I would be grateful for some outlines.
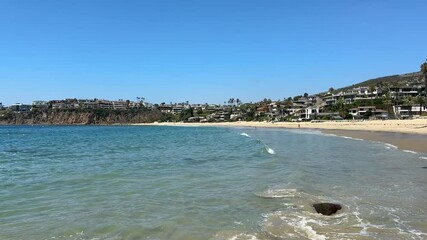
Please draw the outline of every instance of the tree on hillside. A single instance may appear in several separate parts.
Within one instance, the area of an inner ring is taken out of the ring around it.
[[[339,112],[339,115],[344,118],[347,118],[348,112],[348,107],[345,103],[344,99],[342,97],[338,99],[337,100],[333,106],[332,105],[332,110],[335,111]]]
[[[421,65],[421,72],[423,73],[425,82],[425,105],[427,109],[427,59],[426,62]]]
[[[381,87],[380,85],[383,96],[384,95],[385,95],[389,94],[390,90],[390,84],[386,82],[385,83],[381,82]]]
[[[424,98],[420,95],[416,97],[413,101],[414,103],[419,105],[420,109],[420,117],[422,114],[422,107],[424,103]]]
[[[393,101],[389,93],[388,93],[384,95],[383,94],[383,98],[382,100],[383,104],[388,112],[388,113],[392,113],[393,112],[391,108],[393,104]]]
[[[371,105],[373,105],[373,94],[376,89],[376,86],[372,84],[372,85],[369,86],[369,89],[371,101]]]
[[[332,87],[330,87],[328,91],[330,93],[331,93],[336,90]]]
[[[403,100],[403,105],[407,106],[411,106],[409,108],[409,115],[412,115],[412,107],[414,103],[414,100],[412,96],[406,96]]]

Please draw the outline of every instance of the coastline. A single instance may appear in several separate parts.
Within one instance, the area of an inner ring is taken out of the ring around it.
[[[380,142],[390,144],[396,147],[401,150],[406,151],[423,153],[427,154],[427,136],[419,134],[400,133],[392,132],[376,132],[372,131],[342,130],[322,130],[323,133],[329,134],[333,134],[339,136],[352,137],[350,138],[369,140],[369,141]]]
[[[131,124],[133,125],[156,126],[198,126],[241,127],[281,128],[296,129],[314,129],[322,131],[324,133],[361,139],[391,144],[402,150],[408,150],[423,153],[427,153],[427,119],[414,119],[412,120],[394,120],[346,121],[335,121],[313,122],[277,122],[273,123],[269,122],[242,122],[202,123],[185,123],[181,122],[175,123],[165,123]]]
[[[195,123],[173,122],[151,123],[145,123],[129,124],[132,125],[175,126],[211,126],[234,127],[253,127],[276,128],[287,128],[294,129],[298,128],[307,129],[330,130],[352,130],[363,131],[388,132],[401,133],[414,134],[427,135],[427,119],[415,119],[411,120],[380,120],[358,121],[332,121],[310,122],[249,122],[245,121],[229,122],[205,123]]]

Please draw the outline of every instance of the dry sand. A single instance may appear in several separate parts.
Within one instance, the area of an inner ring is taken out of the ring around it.
[[[135,124],[138,125],[174,126],[211,126],[234,127],[253,127],[276,128],[288,128],[317,129],[327,133],[382,142],[389,143],[398,147],[401,149],[427,153],[427,119],[402,120],[383,120],[355,121],[335,121],[313,122],[246,122],[242,121],[236,122],[208,123],[163,123],[141,124]]]
[[[246,122],[242,121],[236,122],[208,123],[164,123],[142,124],[136,124],[139,125],[153,125],[176,126],[213,126],[236,127],[264,127],[287,128],[300,128],[328,130],[355,130],[388,132],[403,133],[427,135],[427,119],[415,119],[413,120],[389,120],[351,121],[335,121],[313,122],[274,122],[276,123],[268,122]]]

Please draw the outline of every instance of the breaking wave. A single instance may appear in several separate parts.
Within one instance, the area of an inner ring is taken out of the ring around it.
[[[418,154],[417,152],[410,150],[402,150],[402,151],[407,153]]]
[[[386,148],[389,149],[393,148],[394,149],[398,149],[398,147],[394,145],[387,143],[385,143]]]
[[[266,145],[265,148],[268,153],[273,155],[276,154],[274,150]]]
[[[354,140],[359,141],[363,141],[363,139],[351,137],[345,136],[339,136],[342,138]]]
[[[236,232],[235,231],[232,231],[228,232],[221,232],[216,234],[211,240],[257,240],[259,239],[256,235],[252,234]]]
[[[242,133],[239,135],[244,136],[250,138],[250,135],[246,133]]]

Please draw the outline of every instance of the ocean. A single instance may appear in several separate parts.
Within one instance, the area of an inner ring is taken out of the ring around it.
[[[132,126],[0,126],[0,240],[17,239],[65,239],[70,240],[169,239],[174,240],[231,239],[235,240],[250,239],[427,239],[427,154],[400,150],[388,144],[323,134],[319,131],[253,128]],[[340,203],[344,208],[334,215],[326,216],[316,213],[311,204],[321,202]]]

